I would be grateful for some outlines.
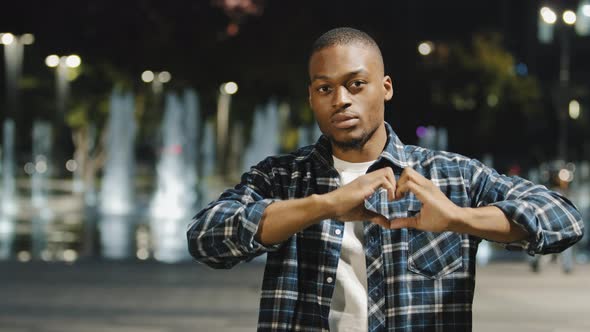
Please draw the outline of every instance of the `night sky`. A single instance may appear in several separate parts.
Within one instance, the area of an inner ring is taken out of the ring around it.
[[[28,93],[43,94],[48,103],[51,97],[52,72],[43,64],[48,54],[80,54],[83,64],[99,70],[106,68],[113,70],[134,89],[143,89],[140,74],[146,69],[171,71],[173,79],[170,89],[191,86],[200,92],[205,115],[214,114],[217,90],[220,83],[231,80],[239,83],[240,91],[234,103],[248,109],[274,95],[295,104],[305,103],[307,91],[307,57],[312,42],[323,32],[336,26],[351,26],[364,30],[373,36],[382,48],[387,72],[392,76],[396,94],[387,107],[387,118],[405,142],[415,143],[415,125],[429,124],[427,105],[419,100],[423,98],[415,79],[418,63],[417,44],[423,40],[468,42],[477,32],[497,32],[503,35],[503,44],[513,55],[516,61],[526,63],[530,73],[539,77],[544,89],[550,89],[558,74],[558,46],[540,46],[536,40],[537,0],[435,1],[418,0],[408,1],[299,1],[265,0],[262,14],[240,17],[238,34],[231,36],[226,33],[228,25],[235,22],[209,0],[142,1],[138,0],[100,1],[33,1],[22,0],[3,2],[0,32],[33,33],[36,38],[35,44],[25,49],[24,76],[37,78],[45,83]],[[581,38],[573,44],[572,79],[585,87],[589,83],[590,67],[584,59],[590,58],[590,40]],[[522,150],[529,141],[518,138],[521,132],[504,132],[498,144],[509,145],[498,149],[507,162],[523,162]],[[469,138],[451,134],[451,148],[458,152],[475,155],[482,150],[476,142],[464,143]],[[552,155],[554,131],[544,121],[533,128],[544,132],[547,158]],[[565,1],[551,1],[558,5]]]

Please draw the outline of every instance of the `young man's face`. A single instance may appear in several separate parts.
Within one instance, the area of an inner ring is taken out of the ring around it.
[[[380,56],[373,48],[358,44],[336,45],[325,48],[313,54],[310,60],[309,69],[310,78],[309,95],[310,104],[322,132],[329,137],[333,144],[344,150],[359,149],[368,141],[379,127],[383,125],[384,119],[384,102],[392,98],[392,87],[391,80],[388,76],[384,76],[382,60]]]

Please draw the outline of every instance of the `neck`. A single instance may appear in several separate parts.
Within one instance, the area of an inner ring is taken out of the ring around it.
[[[369,140],[359,149],[349,149],[343,150],[332,143],[332,154],[337,158],[349,162],[357,163],[377,160],[384,148],[387,140],[387,133],[384,125],[381,125]]]

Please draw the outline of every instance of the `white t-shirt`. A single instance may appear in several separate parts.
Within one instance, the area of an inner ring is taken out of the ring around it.
[[[335,288],[331,303],[329,318],[330,331],[347,332],[368,331],[367,278],[364,248],[364,229],[363,222],[358,222],[345,222],[343,236],[341,253],[337,267]],[[352,163],[341,160],[333,156],[334,166],[339,173],[342,185],[346,185],[365,173],[374,162]]]

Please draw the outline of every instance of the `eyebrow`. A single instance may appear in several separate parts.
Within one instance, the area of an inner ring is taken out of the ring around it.
[[[360,74],[364,74],[367,75],[368,73],[368,71],[363,68],[356,70],[348,73],[344,75],[343,76],[347,78],[348,80],[348,78],[356,76]],[[330,80],[331,78],[330,76],[324,75],[314,75],[312,79],[312,82],[318,80]]]

